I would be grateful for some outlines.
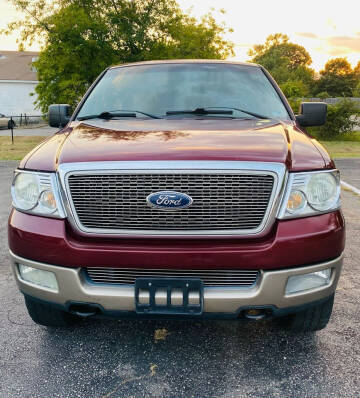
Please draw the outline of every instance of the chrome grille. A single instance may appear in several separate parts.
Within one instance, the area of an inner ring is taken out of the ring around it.
[[[97,173],[73,174],[68,177],[68,185],[74,210],[81,225],[89,230],[205,230],[224,230],[228,229],[245,230],[256,230],[261,224],[268,208],[274,185],[274,175],[258,173],[198,174],[192,173],[161,174],[149,173],[135,174],[107,173]],[[189,208],[167,212],[152,208],[147,205],[146,198],[152,192],[171,190],[186,193],[192,197],[193,203]]]
[[[163,277],[176,278],[188,278],[186,279],[197,278],[202,279],[205,286],[238,286],[249,287],[255,284],[260,272],[256,270],[195,270],[173,269],[144,269],[92,267],[87,267],[86,272],[93,283],[120,284],[134,284],[136,278],[159,278]]]

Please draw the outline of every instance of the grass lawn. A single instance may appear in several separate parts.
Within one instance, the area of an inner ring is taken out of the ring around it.
[[[333,158],[356,158],[356,157],[360,158],[360,141],[321,141],[321,143],[328,151]]]
[[[0,160],[20,160],[32,149],[38,144],[47,138],[43,136],[14,136],[14,144],[11,143],[11,137],[4,136],[0,136]]]
[[[319,140],[326,148],[330,154],[334,158],[349,158],[360,157],[360,132],[354,132],[347,134],[338,141],[327,141]]]

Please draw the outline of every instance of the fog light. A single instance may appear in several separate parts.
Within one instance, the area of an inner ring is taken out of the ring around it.
[[[22,279],[31,283],[53,290],[57,292],[58,290],[58,285],[56,277],[53,272],[46,271],[27,266],[19,263],[19,272]]]
[[[330,268],[311,273],[304,274],[292,276],[288,279],[286,287],[286,294],[290,294],[319,287],[329,285],[331,276],[331,269]]]

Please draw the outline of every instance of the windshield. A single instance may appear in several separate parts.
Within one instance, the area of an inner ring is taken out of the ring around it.
[[[162,117],[182,118],[195,117],[185,113],[170,116],[166,116],[167,112],[172,111],[193,110],[201,108],[219,108],[226,107],[240,109],[271,118],[289,120],[289,115],[277,92],[263,72],[259,67],[218,63],[185,63],[169,64],[158,64],[138,65],[109,69],[90,94],[76,117],[82,117],[99,114],[103,112],[119,111],[123,110],[130,111],[135,110]],[[247,114],[235,109],[230,117],[252,117]],[[216,114],[216,117],[229,117],[228,114]],[[211,112],[207,112],[207,117],[211,117]],[[138,114],[141,118],[146,116]]]

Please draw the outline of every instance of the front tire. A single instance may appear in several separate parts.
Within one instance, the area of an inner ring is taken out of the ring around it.
[[[71,314],[64,311],[60,310],[49,304],[41,302],[35,300],[25,296],[25,303],[29,314],[33,321],[38,324],[49,327],[63,327],[75,325],[80,319]]]
[[[334,299],[334,294],[325,301],[320,304],[312,306],[305,310],[287,316],[280,319],[280,323],[283,328],[292,332],[299,333],[304,333],[317,331],[322,329],[326,327],[330,319],[333,307]]]

